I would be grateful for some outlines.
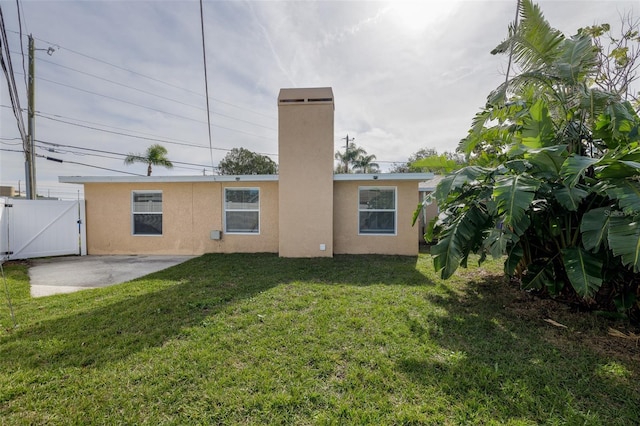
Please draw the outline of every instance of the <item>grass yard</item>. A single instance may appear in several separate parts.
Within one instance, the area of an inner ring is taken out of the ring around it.
[[[640,351],[637,342],[607,335],[609,326],[624,331],[625,325],[592,314],[572,313],[566,308],[515,290],[502,277],[498,261],[462,271],[445,283],[434,276],[429,255],[421,254],[418,258],[383,256],[337,256],[332,259],[282,259],[273,254],[207,255],[141,279],[113,287],[36,299],[29,298],[27,265],[4,264],[18,327],[14,329],[4,297],[0,310],[0,424],[240,424],[244,425],[291,424],[335,425],[352,424],[390,424],[631,425],[640,423]],[[547,318],[567,327],[552,325]]]

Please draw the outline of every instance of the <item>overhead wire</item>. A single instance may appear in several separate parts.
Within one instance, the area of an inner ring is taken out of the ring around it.
[[[8,138],[0,137],[0,142],[1,144],[10,145],[22,145],[22,143],[21,138]],[[21,142],[15,142],[9,143],[11,142],[4,142],[6,141],[10,141],[13,140],[18,140]]]
[[[43,81],[58,85],[82,92],[112,100],[134,106],[146,109],[163,114],[190,121],[206,124],[208,123],[201,120],[166,111],[118,98],[112,96],[99,93],[67,84],[54,81],[40,76],[37,81]],[[258,135],[253,133],[214,124],[209,124],[209,126],[227,130],[251,136],[268,140],[272,139],[262,135]]]
[[[202,46],[204,69],[205,90],[206,98],[206,107],[208,127],[208,137],[210,150],[211,164],[213,171],[214,165],[212,144],[211,123],[211,118],[209,100],[208,80],[207,73],[207,62],[206,57],[205,36],[204,27],[203,6],[203,2],[204,1],[200,0],[200,18],[201,26],[202,42]]]
[[[56,43],[35,37],[33,39],[55,46],[59,50],[64,50],[77,55],[109,66],[155,82],[180,90],[200,96],[204,96],[202,93],[185,88],[185,87],[170,83],[121,66],[109,62],[92,56],[66,47]],[[238,105],[211,96],[211,100],[226,105],[272,119],[276,119],[276,117]]]
[[[89,129],[122,136],[146,140],[191,147],[198,148],[209,149],[209,147],[199,144],[168,139],[163,139],[141,136],[133,135],[121,132],[112,131],[84,125],[53,118],[38,114],[36,114],[37,116],[54,121],[70,125]],[[232,149],[216,147],[211,148],[215,150],[230,152]],[[262,155],[277,156],[277,154],[261,153]]]
[[[25,87],[28,87],[27,75],[26,66],[26,56],[24,52],[23,34],[22,27],[22,23],[21,4],[19,0],[16,0],[16,5],[19,29],[19,35],[22,63],[23,73],[24,77]]]
[[[78,155],[94,156],[120,160],[120,157],[127,157],[129,154],[83,147],[66,144],[60,144],[39,140],[35,141],[43,145],[47,145],[48,147],[38,146],[42,149],[46,149],[50,152],[56,152],[64,154],[68,153]],[[172,163],[182,165],[195,166],[199,169],[195,169],[191,167],[183,167],[184,169],[200,170],[204,167],[209,167],[201,164],[177,161],[172,161]],[[67,148],[88,151],[91,153],[85,153],[69,150],[65,152],[61,152],[58,148]],[[119,157],[106,156],[100,154],[107,154],[119,156]],[[58,151],[51,151],[51,149],[58,149]],[[49,147],[53,147],[55,148],[47,148]]]
[[[43,158],[57,162],[75,164],[109,171],[126,174],[138,176],[146,176],[141,174],[130,172],[114,169],[83,163],[65,160],[57,159],[40,154],[34,153],[35,157]],[[0,151],[9,152],[14,152],[23,153],[23,151],[10,149],[0,148]]]
[[[39,80],[59,85],[116,101],[121,102],[179,118],[198,122],[202,121],[125,100],[69,85],[41,77]],[[191,104],[167,97],[162,96],[92,74],[61,65],[45,59],[40,60],[76,72],[133,90],[187,106],[202,110],[203,109]],[[53,118],[38,114],[44,118],[57,121],[64,124],[87,128],[92,130],[116,134],[122,136],[163,142],[202,148],[202,145],[172,141],[158,137],[152,138],[111,131]],[[200,93],[191,91],[185,88],[165,82],[125,68],[116,66],[105,61],[72,50],[65,47],[64,49],[81,56],[85,56],[93,60],[128,71],[140,76],[190,92],[200,95]],[[269,140],[271,138],[253,133],[224,126],[217,125],[210,122],[210,110],[207,114],[208,133],[211,134],[211,127],[215,127],[252,136]],[[275,128],[224,114],[217,114],[222,117],[270,130],[276,131]],[[218,99],[211,98],[215,101],[269,118],[273,117]],[[210,167],[214,168],[212,149],[230,152],[230,149],[212,147],[212,140],[210,135],[209,147],[212,163]],[[21,54],[23,58],[23,69],[24,67],[24,58],[22,26],[20,25],[19,35],[21,42]],[[206,87],[207,108],[210,109],[208,91]],[[203,29],[203,54],[207,55],[204,43],[204,27]],[[264,155],[277,156],[277,154],[269,153],[259,153]],[[23,110],[20,108],[14,109],[14,113]],[[41,41],[48,43],[48,41],[36,38]],[[56,48],[63,48],[56,44]],[[206,69],[206,55],[204,59]],[[25,135],[24,130],[20,132]]]
[[[144,140],[197,148],[209,149],[207,146],[191,142],[173,138],[165,138],[161,136],[132,130],[100,123],[78,119],[57,114],[53,114],[40,111],[35,111],[35,116],[64,124],[88,129],[116,135]],[[77,121],[81,123],[86,123],[104,127],[138,133],[139,135],[129,133],[114,131],[64,120],[64,119]],[[277,157],[277,153],[256,152],[258,154]],[[212,147],[216,150],[228,152],[232,150],[228,148]],[[11,108],[9,105],[0,105],[0,107]]]
[[[70,67],[42,58],[40,58],[38,62],[43,62],[81,74],[107,82],[124,88],[142,93],[146,95],[153,96],[158,98],[203,111],[207,110],[199,106],[155,93],[132,86],[128,85],[106,78]],[[277,131],[276,128],[267,126],[247,120],[216,112],[215,115],[237,121],[265,129]]]
[[[0,64],[5,75],[8,87],[9,96],[11,103],[11,107],[14,113],[17,123],[18,130],[23,141],[24,147],[26,151],[27,135],[22,114],[22,109],[20,105],[19,96],[15,80],[15,75],[12,64],[4,20],[4,18],[1,5],[0,7]]]

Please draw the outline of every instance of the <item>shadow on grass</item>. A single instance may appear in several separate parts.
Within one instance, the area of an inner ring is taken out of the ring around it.
[[[640,424],[640,367],[638,350],[602,351],[592,345],[594,339],[605,334],[607,323],[596,324],[597,318],[566,313],[567,328],[555,327],[543,321],[563,311],[562,305],[552,306],[513,289],[500,275],[471,278],[462,293],[448,292],[443,295],[431,294],[428,299],[448,312],[446,316],[425,318],[431,329],[430,336],[440,346],[440,353],[417,354],[398,360],[397,369],[424,386],[436,386],[453,400],[459,401],[468,410],[456,421],[473,423],[474,416],[481,412],[501,423],[521,419],[543,423],[558,421],[570,424]]]
[[[425,285],[431,282],[416,270],[416,258],[397,256],[337,256],[333,258],[309,259],[283,259],[271,254],[236,254],[228,255],[212,254],[200,257],[168,269],[119,286],[45,299],[31,300],[31,307],[38,305],[40,320],[0,339],[0,364],[12,368],[27,368],[96,367],[125,358],[141,350],[161,346],[170,339],[178,337],[188,328],[200,324],[205,318],[231,306],[239,301],[265,291],[280,284],[298,281],[356,285],[386,284],[391,285]],[[65,303],[70,307],[71,314],[65,314]],[[95,302],[102,297],[105,302]],[[86,307],[95,303],[95,308]]]

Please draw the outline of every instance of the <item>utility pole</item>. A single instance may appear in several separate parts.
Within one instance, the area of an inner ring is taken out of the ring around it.
[[[26,192],[27,190],[26,199],[37,199],[36,188],[35,152],[34,137],[35,124],[34,126],[35,108],[35,47],[32,35],[28,35],[28,57],[29,61],[28,66],[28,137],[27,149],[25,152]]]
[[[349,165],[348,167],[349,161],[348,155],[349,145],[349,141],[354,142],[355,138],[350,139],[348,133],[346,137],[347,138],[342,138],[346,140],[345,153],[343,159],[344,157],[345,169],[345,173],[349,173]]]
[[[35,144],[35,50],[45,50],[50,57],[55,50],[52,46],[46,49],[36,49],[33,36],[30,34],[28,37],[28,127],[27,143],[25,149],[26,199],[37,199],[36,184],[36,167]]]

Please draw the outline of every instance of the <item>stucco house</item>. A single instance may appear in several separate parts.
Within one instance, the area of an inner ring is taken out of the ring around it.
[[[205,176],[95,177],[60,177],[59,182],[84,184],[86,206],[87,250],[89,254],[163,254],[198,255],[206,253],[272,252],[284,257],[330,257],[336,254],[383,254],[414,255],[418,254],[419,228],[411,226],[412,214],[419,201],[418,183],[434,177],[427,173],[401,174],[334,174],[334,96],[331,88],[281,89],[278,99],[278,127],[279,175]]]

